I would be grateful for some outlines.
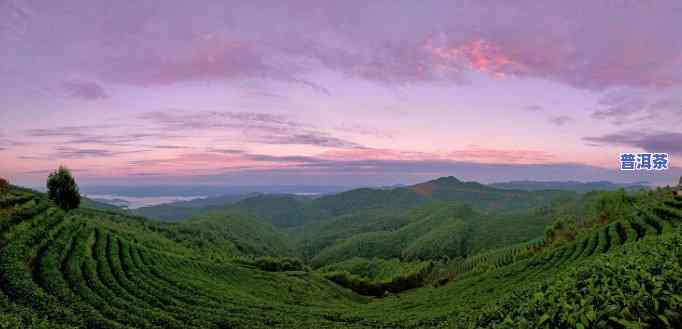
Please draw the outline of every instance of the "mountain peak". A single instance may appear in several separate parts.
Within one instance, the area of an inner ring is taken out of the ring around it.
[[[462,181],[453,176],[448,176],[444,177],[441,177],[434,180],[430,181],[430,183],[439,184],[457,184],[462,183]]]
[[[424,196],[432,196],[435,189],[441,188],[445,186],[460,185],[462,182],[453,176],[448,176],[446,177],[441,177],[434,180],[429,181],[412,186],[412,189],[418,194]]]

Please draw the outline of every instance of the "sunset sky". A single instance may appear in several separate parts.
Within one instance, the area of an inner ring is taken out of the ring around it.
[[[72,169],[80,183],[90,184],[361,185],[411,183],[446,175],[485,182],[525,179],[647,181],[659,184],[673,183],[682,173],[682,108],[682,2],[676,1],[253,1],[48,1],[0,0],[0,174],[14,183],[30,186],[42,185],[48,172],[63,163]],[[666,173],[618,173],[620,151],[670,152],[672,169]]]

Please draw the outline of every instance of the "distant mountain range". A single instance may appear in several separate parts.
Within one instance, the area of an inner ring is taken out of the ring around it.
[[[456,201],[467,205],[480,212],[505,211],[531,208],[547,204],[550,200],[568,193],[568,191],[555,190],[547,191],[530,191],[519,189],[503,189],[489,186],[474,182],[464,182],[454,177],[449,176],[410,186],[402,186],[391,188],[359,188],[344,192],[313,197],[290,194],[273,194],[255,193],[239,195],[230,195],[161,205],[136,209],[135,213],[148,217],[168,221],[175,221],[198,215],[204,212],[230,208],[254,215],[269,222],[276,227],[293,227],[333,217],[375,209],[409,209],[426,203],[438,201]]]
[[[306,186],[226,187],[189,186],[95,187],[86,188],[90,193],[97,192],[118,193],[130,196],[177,195],[181,197],[203,193],[210,195],[224,191],[230,192],[221,195],[144,207],[132,211],[137,214],[151,218],[167,221],[179,221],[212,210],[233,208],[265,218],[274,225],[285,227],[300,225],[321,218],[346,214],[361,210],[380,208],[410,208],[431,200],[446,201],[456,201],[471,205],[475,209],[482,211],[521,209],[538,206],[560,195],[561,191],[583,193],[597,190],[610,191],[622,188],[628,190],[637,190],[649,188],[647,182],[620,184],[607,181],[586,182],[568,181],[516,181],[497,183],[486,185],[475,182],[465,182],[450,176],[410,186],[398,185],[370,188],[358,188],[343,192],[344,187],[332,186],[320,187]],[[106,204],[107,200],[96,200]]]
[[[627,184],[620,184],[607,181],[584,182],[572,181],[525,181],[516,181],[488,184],[492,187],[502,189],[513,189],[529,191],[552,190],[561,190],[574,191],[580,193],[585,193],[596,190],[611,191],[622,188],[628,190],[650,189],[649,182],[639,182]]]
[[[339,186],[318,186],[296,185],[270,186],[221,186],[199,185],[183,185],[135,186],[124,185],[119,186],[107,185],[85,185],[80,187],[81,192],[94,195],[103,194],[116,195],[134,197],[150,197],[171,196],[184,197],[205,196],[242,195],[252,193],[285,194],[320,195],[342,192],[350,189],[349,187]]]

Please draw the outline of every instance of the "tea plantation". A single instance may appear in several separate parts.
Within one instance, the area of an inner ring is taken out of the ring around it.
[[[41,194],[14,187],[0,197],[0,328],[571,328],[682,328],[682,198],[675,198],[665,189],[637,194],[617,217],[604,207],[600,221],[580,224],[570,235],[561,232],[520,243],[452,258],[432,259],[407,247],[397,254],[400,261],[384,258],[344,258],[317,269],[293,258],[302,254],[282,230],[235,212],[171,225],[121,213],[83,208],[67,212],[58,209]],[[421,250],[442,250],[429,244],[444,241],[430,236],[446,234],[451,227],[458,238],[466,236],[457,224],[440,224],[441,231],[415,235],[423,227],[406,226],[393,229],[391,238],[417,244]],[[466,217],[468,210],[457,206],[449,214],[458,217]],[[441,223],[439,218],[430,218],[431,223]],[[358,286],[379,290],[362,291]],[[342,208],[333,210],[343,216]]]

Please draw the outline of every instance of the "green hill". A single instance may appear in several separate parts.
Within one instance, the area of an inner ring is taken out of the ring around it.
[[[531,191],[499,189],[488,186],[475,182],[463,182],[454,177],[450,176],[415,185],[410,188],[417,193],[422,196],[444,201],[457,201],[470,205],[475,209],[487,212],[526,209],[545,205],[557,198],[573,195],[573,193],[568,191],[548,190],[550,191]]]
[[[554,212],[538,209],[510,211],[501,213],[482,213],[456,202],[439,202],[426,203],[409,210],[380,208],[339,216],[324,221],[306,225],[289,230],[290,235],[305,257],[313,260],[313,264],[317,266],[331,262],[336,262],[355,257],[376,257],[388,259],[395,257],[407,259],[436,259],[446,257],[462,257],[470,254],[523,242],[543,235],[547,226],[552,224]],[[464,213],[457,214],[458,209],[467,209]],[[457,238],[462,235],[468,238],[461,241]]]
[[[342,215],[364,210],[380,208],[403,209],[408,209],[428,201],[428,198],[424,197],[409,189],[404,188],[386,189],[378,189],[362,188],[341,193],[322,197],[314,200],[311,205],[324,211],[333,216]]]
[[[320,221],[297,227],[289,230],[291,237],[306,258],[311,258],[318,254],[324,249],[344,240],[359,234],[365,233],[397,230],[401,227],[409,223],[410,219],[407,211],[400,209],[391,209],[379,208],[359,211],[349,214],[337,216],[324,221]]]
[[[90,199],[86,197],[81,197],[81,207],[86,208],[109,211],[124,211],[124,209],[110,204],[105,203]]]
[[[379,223],[389,223],[390,216],[368,224],[369,233],[343,233],[340,252],[320,252],[328,260],[347,253],[367,254],[365,259],[351,257],[315,270],[291,265],[294,261],[281,259],[283,266],[270,266],[291,251],[283,231],[241,212],[223,211],[177,224],[159,223],[117,212],[83,209],[65,212],[53,206],[43,195],[15,187],[0,197],[0,328],[393,328],[679,328],[682,324],[682,198],[674,198],[668,189],[635,193],[605,192],[573,201],[573,205],[536,210],[539,217],[557,213],[568,214],[579,205],[592,205],[584,219],[558,218],[539,239],[478,252],[460,247],[458,243],[476,237],[466,229],[487,215],[471,206],[450,202],[428,202],[404,211],[408,213],[396,227],[382,230]],[[362,222],[341,212],[331,220],[358,224]],[[448,254],[454,256],[420,263],[420,257]],[[494,227],[511,220],[505,215],[492,221]],[[344,244],[356,239],[365,241],[347,249]],[[380,249],[384,258],[371,258]],[[364,239],[366,234],[374,234],[377,239]],[[414,259],[407,263],[396,258]],[[274,256],[261,261],[259,256]]]
[[[224,208],[239,201],[251,196],[250,194],[243,195],[239,194],[231,194],[220,196],[196,199],[188,201],[182,201],[158,205],[139,208],[131,211],[134,213],[152,219],[170,222],[178,221],[202,214],[211,211]]]
[[[396,257],[407,260],[465,257],[471,254],[527,241],[542,235],[548,225],[552,224],[554,217],[540,210],[514,211],[492,215],[478,212],[462,204],[450,202],[431,202],[407,211],[402,211],[378,209],[368,213],[360,213],[342,216],[316,225],[308,225],[295,232],[303,240],[299,241],[307,255],[313,255],[312,264],[318,266],[346,260],[356,256],[370,258],[375,257],[387,259]]]
[[[287,194],[280,195],[274,194],[265,194],[245,199],[235,204],[231,208],[250,213],[278,227],[288,228],[297,227],[318,222],[326,221],[339,216],[371,211],[377,209],[408,209],[428,201],[428,200],[407,189],[378,189],[362,188],[336,194],[323,196],[312,200],[308,198]]]
[[[275,226],[284,228],[298,226],[311,222],[320,220],[329,216],[327,212],[310,205],[309,199],[292,195],[263,194],[245,199],[235,204],[231,208],[249,213]]]

